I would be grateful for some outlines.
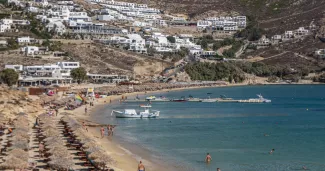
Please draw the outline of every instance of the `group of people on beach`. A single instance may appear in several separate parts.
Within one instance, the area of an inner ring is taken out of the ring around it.
[[[107,125],[107,136],[110,137],[108,136],[113,136],[114,130],[114,126],[112,125]],[[101,136],[101,138],[104,138],[105,132],[105,128],[103,127],[102,126],[100,130]]]

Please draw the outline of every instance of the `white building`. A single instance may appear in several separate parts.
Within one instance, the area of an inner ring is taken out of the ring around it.
[[[212,25],[212,22],[203,20],[199,20],[198,22],[197,20],[197,27],[200,29],[206,29],[204,28],[208,27]]]
[[[129,46],[129,50],[134,52],[141,53],[147,53],[147,48],[145,46],[145,41],[140,35],[136,34],[128,34],[127,36],[132,42]]]
[[[39,52],[39,47],[33,46],[26,46],[22,48],[21,47],[21,51],[25,53],[26,56],[30,56],[37,55]]]
[[[17,38],[17,42],[20,44],[28,44],[33,42],[36,40],[34,38],[30,38],[29,36],[27,37],[21,37]]]
[[[303,27],[298,27],[300,28],[294,31],[294,35],[298,37],[301,36],[305,36],[309,34],[309,30],[308,30]]]
[[[11,29],[11,25],[9,24],[1,24],[0,22],[0,31],[1,33],[6,32]]]
[[[23,65],[5,65],[5,69],[14,69],[16,71],[20,71],[18,72],[23,71]]]
[[[294,37],[294,32],[292,31],[285,31],[283,39],[284,38],[285,38],[289,39]]]
[[[97,19],[100,21],[108,21],[115,20],[115,17],[111,15],[98,15]]]
[[[60,21],[54,21],[56,22],[51,22],[47,24],[49,25],[46,25],[46,27],[48,31],[49,32],[53,30],[56,34],[61,35],[66,32],[66,28],[64,24]]]
[[[31,6],[29,7],[27,7],[27,11],[31,13],[38,13],[39,12],[39,8]]]

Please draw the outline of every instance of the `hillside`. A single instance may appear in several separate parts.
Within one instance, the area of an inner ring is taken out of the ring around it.
[[[190,0],[153,0],[149,1],[145,0],[127,0],[131,2],[149,3],[151,7],[155,7],[169,13],[188,14],[192,18],[196,19],[211,15],[212,13],[225,15],[236,14],[250,16],[255,18],[259,21],[260,27],[264,28],[269,31],[270,34],[278,34],[282,33],[286,30],[291,30],[296,29],[300,26],[308,26],[313,19],[316,22],[320,21],[324,16],[325,1],[321,0]]]
[[[62,47],[64,51],[68,52],[72,59],[72,60],[81,62],[82,66],[86,67],[86,68],[90,73],[113,74],[126,74],[131,76],[135,75],[138,79],[140,77],[145,79],[144,76],[152,76],[158,74],[166,67],[170,66],[172,64],[161,60],[135,53],[122,50],[115,48],[111,48],[101,44],[93,43],[91,44],[68,44]]]

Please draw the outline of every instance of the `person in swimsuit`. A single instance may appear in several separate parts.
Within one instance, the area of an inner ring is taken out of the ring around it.
[[[217,168],[217,171],[221,171],[221,169],[219,168]]]
[[[145,167],[142,163],[142,162],[141,160],[138,166],[138,171],[145,171]]]
[[[205,160],[207,164],[208,163],[213,160],[212,159],[212,158],[208,152]]]
[[[104,136],[104,134],[105,130],[103,126],[100,130],[101,132],[101,138],[105,137]]]
[[[275,150],[276,149],[272,149],[269,153],[269,154],[273,154],[273,153]]]

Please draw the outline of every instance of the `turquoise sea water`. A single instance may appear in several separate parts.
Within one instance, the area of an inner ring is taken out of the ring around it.
[[[177,98],[190,95],[195,97],[204,98],[208,96],[217,97],[222,94],[235,99],[243,99],[254,98],[260,93],[266,98],[271,99],[272,103],[264,104],[224,103],[174,102],[153,103],[153,109],[161,111],[161,117],[157,119],[117,119],[109,117],[111,109],[138,108],[139,103],[129,103],[106,107],[96,116],[99,121],[119,124],[114,133],[124,141],[130,142],[150,151],[153,158],[169,162],[183,170],[215,171],[218,166],[223,171],[268,171],[301,170],[303,165],[311,170],[320,171],[325,170],[325,85],[275,85],[273,86],[250,86],[215,88],[196,89],[163,93],[158,95]],[[208,151],[213,159],[209,166],[203,162]],[[271,156],[268,152],[272,149],[276,150]]]

